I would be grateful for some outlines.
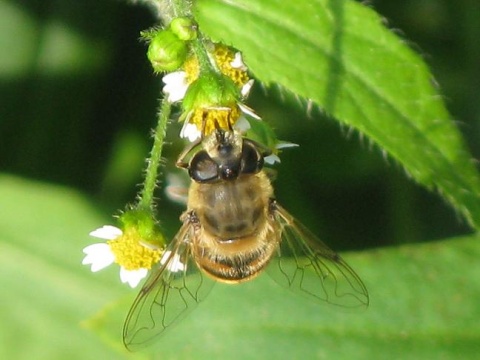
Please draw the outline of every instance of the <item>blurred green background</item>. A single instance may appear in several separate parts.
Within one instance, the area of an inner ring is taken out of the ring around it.
[[[13,189],[24,184],[20,178],[68,187],[86,195],[90,206],[97,208],[96,218],[84,222],[92,227],[103,217],[104,222],[133,200],[141,182],[145,158],[151,145],[150,132],[155,125],[161,79],[153,75],[145,55],[145,46],[138,41],[140,31],[156,24],[149,8],[124,1],[24,0],[1,0],[0,8],[0,173],[18,176],[6,184]],[[285,150],[275,184],[277,199],[335,250],[367,249],[410,242],[424,242],[468,233],[469,229],[460,217],[436,194],[429,193],[410,181],[400,166],[383,155],[379,149],[352,129],[342,127],[316,109],[308,112],[306,104],[275,88],[265,89],[257,83],[248,104],[276,129],[279,138],[300,144],[300,148]],[[480,3],[476,0],[371,0],[372,6],[388,20],[387,24],[412,47],[420,52],[431,67],[453,117],[457,122],[475,159],[480,155],[480,103],[477,98],[480,88]],[[26,215],[19,224],[42,212],[49,199],[34,201],[34,209],[27,208],[29,192],[21,191],[26,197],[21,201],[14,196],[8,196],[8,187],[3,189],[0,207],[1,214]],[[159,213],[167,234],[173,235],[180,225],[178,218],[183,208],[171,202],[159,191]],[[179,124],[172,124],[168,135],[170,143],[164,148],[167,166],[164,173],[174,171],[173,162],[183,146],[178,138]],[[78,251],[76,263],[81,262],[81,248],[92,242],[78,224],[74,235]],[[70,232],[68,218],[52,223]],[[102,304],[102,296],[83,313],[90,314]],[[101,279],[118,276],[113,271]]]

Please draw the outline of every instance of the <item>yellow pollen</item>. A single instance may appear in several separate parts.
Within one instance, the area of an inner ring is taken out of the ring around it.
[[[211,133],[216,129],[231,130],[236,122],[239,118],[241,114],[241,112],[238,106],[234,105],[233,107],[211,108],[199,108],[195,110],[192,116],[189,121],[197,126],[198,130],[202,132],[204,136],[208,136]]]
[[[195,56],[191,56],[185,61],[184,65],[184,69],[186,74],[187,83],[190,84],[198,78],[199,74],[199,64],[197,59]]]
[[[249,81],[249,77],[246,71],[237,68],[233,68],[231,64],[235,58],[235,52],[231,49],[221,44],[216,44],[213,52],[213,56],[218,67],[221,72],[228,77],[240,88]],[[190,84],[198,78],[199,74],[199,65],[198,60],[195,56],[191,56],[184,62],[184,69],[186,73],[187,83]]]
[[[106,241],[115,257],[115,262],[123,267],[127,270],[137,270],[141,268],[151,269],[153,265],[159,261],[163,250],[149,248],[141,244],[141,239],[138,233],[133,228],[124,232],[123,235],[113,240]]]
[[[230,78],[238,87],[242,87],[244,85],[249,81],[249,77],[246,71],[238,68],[233,68],[231,64],[235,58],[235,52],[231,49],[221,44],[216,44],[215,46],[214,55],[217,65],[222,73]]]

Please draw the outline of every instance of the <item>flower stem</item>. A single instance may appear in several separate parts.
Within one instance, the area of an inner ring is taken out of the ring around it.
[[[203,37],[201,32],[199,31],[197,39],[192,41],[192,49],[194,53],[198,60],[200,69],[200,73],[205,74],[214,72],[218,74],[219,70],[214,62],[211,61],[206,48],[206,43]]]
[[[154,193],[157,183],[158,171],[161,160],[162,149],[163,147],[167,124],[171,113],[171,104],[167,99],[163,99],[161,105],[158,117],[158,123],[154,135],[154,141],[150,156],[147,160],[147,167],[145,173],[145,180],[138,201],[137,208],[153,211],[154,203]],[[198,59],[201,73],[205,74],[219,71],[214,63],[210,59],[206,47],[206,43],[200,31],[198,37],[191,42],[193,51]],[[181,17],[183,16],[190,17],[192,14],[191,8],[192,2],[188,0],[163,0],[168,2],[169,6],[165,6],[171,13],[169,17]]]
[[[171,4],[174,14],[176,17],[189,16],[191,15],[191,5],[190,1],[184,0],[171,0]]]
[[[147,160],[147,167],[145,173],[145,179],[142,191],[140,193],[137,208],[144,209],[153,210],[154,193],[157,183],[158,171],[161,160],[162,150],[164,143],[164,139],[166,134],[166,130],[171,111],[171,104],[165,97],[162,101],[158,116],[158,123],[154,133],[154,140],[150,156]]]

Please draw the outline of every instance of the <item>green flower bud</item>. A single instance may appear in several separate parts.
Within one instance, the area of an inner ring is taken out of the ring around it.
[[[180,40],[187,41],[196,39],[197,35],[197,26],[191,19],[184,17],[180,17],[172,20],[170,24],[170,29],[174,35],[176,35]]]
[[[183,65],[187,55],[187,44],[181,40],[169,30],[158,31],[158,33],[152,37],[147,53],[147,56],[155,72],[168,72],[176,70]]]
[[[232,80],[223,74],[215,73],[208,73],[201,76],[190,85],[184,98],[183,103],[183,108],[186,113],[196,108],[205,107],[216,107],[229,106],[232,104],[236,104],[240,98],[240,94],[238,89]]]
[[[163,235],[159,229],[156,221],[150,211],[146,210],[132,208],[127,210],[126,212],[121,215],[119,219],[122,224],[124,229],[126,230],[131,228],[135,228],[139,235],[146,244],[150,244],[160,248],[165,247],[166,241]]]

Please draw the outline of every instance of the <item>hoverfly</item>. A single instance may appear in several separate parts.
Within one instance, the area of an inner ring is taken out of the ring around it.
[[[204,299],[215,282],[238,283],[252,279],[265,270],[281,285],[315,300],[350,308],[367,306],[369,300],[366,288],[359,277],[342,258],[321,241],[276,202],[271,183],[263,168],[264,158],[269,152],[266,148],[234,131],[216,130],[201,142],[202,148],[193,154],[188,164],[183,160],[200,142],[194,144],[183,152],[176,165],[186,168],[192,181],[188,194],[187,210],[181,216],[182,226],[167,248],[161,261],[150,275],[133,304],[127,316],[123,331],[124,342],[127,348],[133,350],[151,344],[170,326],[178,321]]]

